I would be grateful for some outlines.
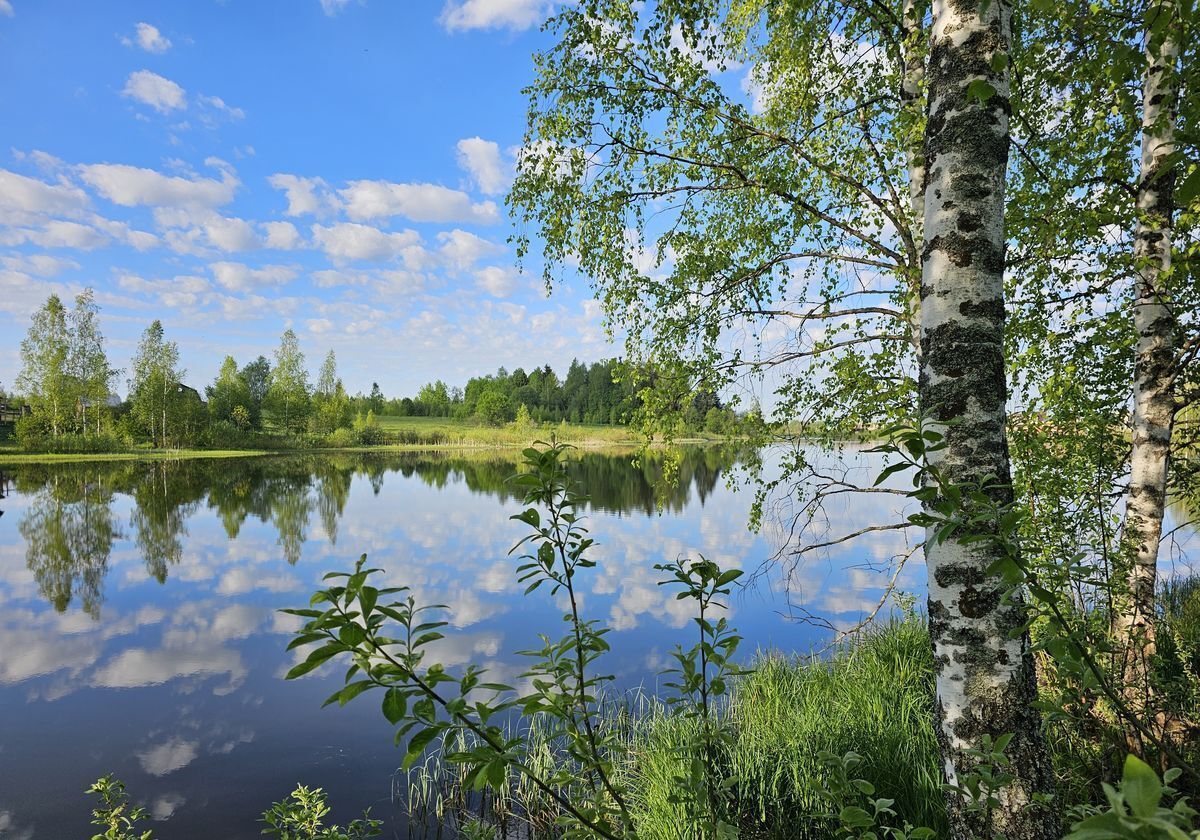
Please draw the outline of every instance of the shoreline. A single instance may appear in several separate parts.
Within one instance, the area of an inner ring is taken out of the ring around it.
[[[468,452],[520,450],[534,443],[536,438],[523,442],[487,441],[434,444],[387,444],[371,446],[337,447],[304,447],[272,449],[220,450],[195,449],[130,451],[103,453],[30,453],[0,449],[0,467],[60,463],[79,463],[113,461],[160,461],[251,458],[277,456],[351,454],[375,454],[433,452]],[[622,449],[634,450],[642,448],[645,442],[633,438],[619,439],[590,438],[563,442],[582,450]],[[672,441],[671,445],[704,446],[733,442],[735,438],[685,438]],[[651,448],[663,446],[657,443],[650,443]]]

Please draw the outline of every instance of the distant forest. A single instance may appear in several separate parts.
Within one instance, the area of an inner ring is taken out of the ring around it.
[[[135,445],[248,447],[264,445],[264,435],[314,445],[341,446],[431,442],[402,439],[378,426],[380,416],[439,417],[495,426],[564,422],[603,425],[626,425],[640,406],[639,387],[649,372],[631,376],[617,360],[602,360],[590,365],[573,359],[562,378],[551,366],[473,377],[462,387],[451,387],[440,379],[422,386],[414,396],[388,398],[376,382],[367,394],[349,395],[339,375],[334,351],[325,354],[313,385],[296,333],[286,329],[271,360],[264,355],[241,365],[231,356],[226,356],[213,383],[189,383],[177,344],[167,337],[162,323],[156,319],[144,332],[127,375],[128,393],[123,400],[114,387],[123,374],[110,364],[93,294],[85,289],[69,309],[55,294],[34,314],[21,348],[22,368],[15,382],[17,398],[0,397],[19,441],[25,449],[52,451],[111,451]],[[738,417],[710,391],[685,396],[684,422],[692,429],[726,434]]]

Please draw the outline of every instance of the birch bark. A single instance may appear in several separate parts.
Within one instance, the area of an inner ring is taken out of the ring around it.
[[[934,0],[931,32],[925,143],[924,236],[920,313],[922,358],[919,386],[922,412],[945,437],[946,447],[929,454],[928,461],[951,484],[971,484],[992,476],[994,502],[1011,502],[1010,467],[1005,429],[1007,392],[1003,348],[1005,242],[1004,193],[1009,144],[1008,58],[1012,7],[1007,0]],[[1051,787],[1051,770],[1039,714],[1031,706],[1038,688],[1027,635],[1022,632],[1027,610],[1019,597],[1005,597],[1009,587],[992,569],[1002,550],[991,541],[964,541],[963,531],[939,543],[931,528],[925,547],[929,579],[929,617],[936,671],[935,717],[948,782],[959,785],[978,763],[968,752],[983,747],[985,737],[1012,736],[1006,751],[1015,780],[996,793],[999,806],[972,810],[965,798],[950,793],[948,805],[954,838],[1052,838],[1060,835],[1057,817],[1034,798]]]
[[[1175,165],[1166,159],[1175,149],[1175,127],[1179,80],[1177,67],[1180,49],[1172,0],[1164,0],[1150,7],[1147,33],[1162,32],[1162,37],[1147,36],[1146,67],[1143,83],[1141,151],[1137,184],[1134,259],[1137,276],[1133,320],[1137,337],[1135,346],[1131,462],[1123,535],[1127,556],[1124,600],[1114,615],[1113,628],[1117,638],[1127,644],[1124,666],[1125,688],[1131,699],[1144,701],[1146,667],[1155,650],[1154,625],[1157,564],[1165,510],[1172,429],[1177,403],[1173,382],[1178,326],[1166,288],[1171,267],[1175,174]],[[1155,19],[1166,15],[1166,23]]]

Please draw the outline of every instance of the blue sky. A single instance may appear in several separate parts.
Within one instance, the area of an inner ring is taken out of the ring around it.
[[[242,363],[273,350],[288,325],[297,331],[312,371],[332,348],[349,390],[367,390],[377,380],[388,395],[409,393],[436,376],[458,384],[469,375],[548,362],[564,368],[573,355],[589,361],[618,352],[605,338],[598,306],[583,280],[558,285],[548,299],[537,274],[516,273],[503,197],[524,129],[525,101],[520,89],[531,80],[533,51],[545,41],[537,27],[551,10],[551,0],[223,0],[85,3],[65,0],[0,0],[0,111],[5,129],[0,155],[0,336],[0,384],[10,388],[19,368],[18,344],[32,312],[52,292],[71,297],[86,285],[95,288],[113,364],[126,369],[140,333],[156,317],[179,346],[190,384],[210,382],[226,353]]]

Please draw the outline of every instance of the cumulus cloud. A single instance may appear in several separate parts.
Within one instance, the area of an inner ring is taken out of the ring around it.
[[[29,255],[10,256],[0,259],[0,263],[9,270],[22,272],[43,277],[53,277],[67,270],[77,270],[81,268],[80,264],[72,260],[41,254]]]
[[[286,284],[296,278],[298,271],[294,266],[274,265],[266,265],[259,268],[252,268],[242,263],[222,261],[214,263],[209,266],[217,282],[223,287],[232,291],[245,291],[267,287],[278,287]]]
[[[498,144],[478,137],[459,140],[457,146],[459,166],[471,175],[473,181],[480,191],[490,196],[503,192],[507,186],[508,180]]]
[[[548,16],[554,4],[550,0],[448,0],[439,19],[441,23],[449,32],[476,29],[505,29],[513,31],[528,29],[538,24]]]
[[[333,323],[329,319],[323,318],[318,319],[307,319],[306,324],[309,331],[316,334],[328,332],[333,327]]]
[[[243,219],[215,215],[204,221],[203,228],[208,241],[217,248],[226,252],[233,252],[253,250],[261,246],[261,242],[252,225]]]
[[[92,164],[78,167],[81,179],[110,201],[122,206],[147,206],[192,209],[212,209],[231,202],[240,183],[229,166],[211,157],[206,163],[221,170],[221,181],[211,178],[170,176],[151,169],[122,164]]]
[[[329,226],[314,223],[312,230],[314,243],[336,262],[352,260],[383,261],[402,256],[408,249],[420,247],[420,235],[411,230],[395,233],[386,232],[374,227],[353,223],[340,223]]]
[[[82,211],[88,204],[87,195],[79,188],[64,182],[51,184],[6,170],[0,170],[0,224],[30,224],[34,217],[45,214],[52,215],[73,215]]]
[[[286,215],[291,216],[311,215],[316,214],[328,203],[328,187],[321,178],[309,178],[283,173],[278,173],[267,178],[270,185],[276,189],[284,191],[288,202]]]
[[[131,73],[121,94],[151,107],[160,113],[165,114],[186,107],[186,95],[184,89],[176,83],[149,70],[141,70]]]
[[[437,239],[442,243],[439,252],[446,264],[458,271],[466,270],[481,259],[503,253],[504,247],[464,230],[455,229],[438,233]]]
[[[145,22],[140,22],[136,24],[133,37],[122,37],[122,43],[131,47],[136,46],[149,53],[160,54],[167,52],[173,43],[159,31],[157,27]]]
[[[267,248],[282,250],[292,250],[302,247],[303,243],[302,237],[296,227],[291,222],[267,222],[262,225],[267,234],[265,244]]]
[[[473,203],[465,192],[429,183],[398,183],[383,181],[360,180],[349,182],[347,187],[339,191],[349,217],[356,220],[368,220],[401,216],[417,222],[462,222],[491,223],[498,220],[497,208],[494,202]]]
[[[517,283],[517,275],[512,269],[495,266],[489,266],[475,272],[476,283],[479,287],[495,297],[501,298],[509,296],[515,290]]]

